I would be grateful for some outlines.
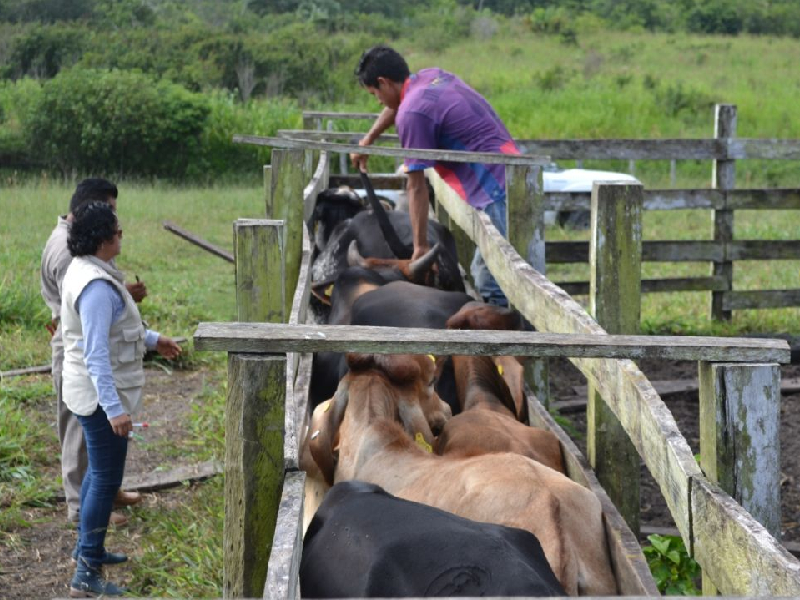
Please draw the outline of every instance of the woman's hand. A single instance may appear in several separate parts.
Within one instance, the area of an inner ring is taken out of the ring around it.
[[[156,345],[156,351],[162,356],[168,359],[176,359],[182,352],[181,347],[173,340],[167,336],[166,336],[160,334]]]
[[[115,434],[121,437],[127,438],[132,430],[132,420],[130,414],[125,414],[109,419],[109,421]]]

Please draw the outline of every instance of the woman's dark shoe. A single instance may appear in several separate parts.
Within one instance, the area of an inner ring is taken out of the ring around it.
[[[120,587],[104,579],[100,568],[92,568],[84,559],[79,559],[76,572],[70,584],[70,598],[81,598],[103,596],[121,596],[127,592],[126,588]]]
[[[128,561],[128,556],[122,553],[118,553],[110,552],[106,551],[102,558],[101,558],[99,562],[109,565],[119,564]],[[78,560],[78,550],[77,545],[72,554],[72,560],[73,564],[77,564]]]

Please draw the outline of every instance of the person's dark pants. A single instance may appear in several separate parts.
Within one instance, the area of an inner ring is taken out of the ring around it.
[[[128,444],[128,439],[115,434],[102,408],[98,406],[97,410],[90,416],[76,415],[82,426],[88,453],[89,465],[81,487],[79,538],[78,543],[79,554],[91,568],[99,568],[105,551],[104,541],[114,498],[122,483]]]

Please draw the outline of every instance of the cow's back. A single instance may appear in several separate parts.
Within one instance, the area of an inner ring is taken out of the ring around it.
[[[341,597],[508,596],[557,596],[565,594],[548,564],[537,538],[526,531],[485,523],[477,523],[431,507],[393,497],[376,486],[360,482],[344,482],[333,487],[319,509],[306,534],[300,572],[301,594],[310,598]]]

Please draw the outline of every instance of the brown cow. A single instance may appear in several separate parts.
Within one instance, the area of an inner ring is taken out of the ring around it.
[[[558,438],[550,431],[526,425],[516,420],[514,401],[492,358],[484,356],[453,356],[457,393],[463,411],[448,421],[437,441],[436,448],[437,453],[445,456],[466,457],[495,452],[511,452],[523,455],[561,473],[565,472]]]
[[[348,356],[350,371],[341,384],[325,422],[313,433],[310,447],[313,457],[328,480],[343,481],[357,479],[373,483],[399,497],[437,507],[469,519],[525,529],[536,535],[557,578],[569,594],[600,595],[615,594],[617,590],[605,537],[600,503],[594,494],[561,474],[526,457],[510,453],[497,453],[465,458],[442,457],[432,454],[423,440],[426,425],[441,403],[432,388],[433,364],[424,357],[395,356],[369,358]]]

